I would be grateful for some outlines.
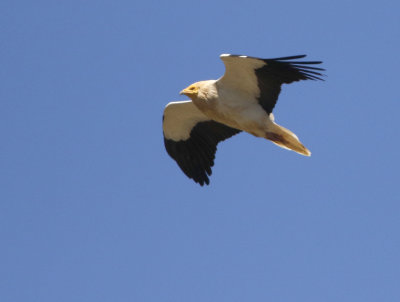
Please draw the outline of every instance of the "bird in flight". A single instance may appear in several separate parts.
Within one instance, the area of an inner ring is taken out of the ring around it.
[[[168,103],[164,110],[163,123],[164,144],[167,152],[177,163],[186,176],[202,186],[209,183],[209,176],[211,175],[218,143],[242,131],[247,132],[257,137],[265,138],[282,147],[310,157],[311,152],[302,144],[293,132],[275,123],[272,112],[278,98],[282,85],[302,80],[323,80],[321,72],[325,70],[314,66],[323,62],[317,61],[297,61],[307,55],[302,55],[276,58],[272,59],[263,59],[240,55],[223,54],[220,56],[225,66],[225,74],[217,80],[207,80],[194,83],[179,92],[192,100]]]

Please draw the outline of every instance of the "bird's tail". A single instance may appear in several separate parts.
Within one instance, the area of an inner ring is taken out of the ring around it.
[[[266,133],[266,138],[274,143],[279,146],[286,149],[292,150],[298,153],[306,156],[310,156],[311,152],[300,142],[298,138],[294,133],[287,129],[273,122],[271,126]]]

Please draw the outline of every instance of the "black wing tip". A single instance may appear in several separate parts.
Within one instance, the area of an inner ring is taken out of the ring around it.
[[[198,169],[194,170],[191,171],[190,175],[189,175],[185,173],[188,177],[188,178],[193,180],[194,182],[199,184],[200,186],[204,186],[204,184],[209,185],[210,183],[209,175],[210,176],[212,175],[212,171],[211,167],[215,165],[214,164],[212,161],[212,164],[208,167],[202,167],[202,169]]]
[[[301,59],[307,57],[307,55],[305,54],[290,56],[280,57],[267,59],[251,56],[236,54],[223,54],[219,57],[234,57],[247,58],[252,59],[261,60],[267,63],[273,61],[277,62],[284,61],[296,60]],[[322,61],[295,61],[291,62],[282,62],[280,63],[293,64],[314,65],[322,64],[324,62]],[[307,67],[311,69],[325,70],[325,69],[314,67]]]
[[[275,58],[268,59],[252,56],[237,54],[221,54],[220,56],[221,58],[226,57],[236,57],[253,59],[265,61],[266,60],[272,60],[276,61],[277,60],[281,61],[286,60],[293,60],[303,58],[307,56],[308,55],[300,55],[290,56]]]
[[[206,185],[208,186],[210,183],[210,181],[208,177],[206,177],[202,179],[194,179],[194,178],[192,179],[196,182],[194,183],[198,183],[202,188],[205,184]]]
[[[281,61],[294,60],[304,58],[308,55],[304,54],[301,54],[301,55],[288,56],[275,58],[267,59],[263,59],[266,60]]]
[[[309,66],[310,65],[315,65],[322,64],[324,61],[297,61],[297,59],[301,59],[308,56],[304,54],[302,55],[290,56],[264,60],[267,64],[278,64],[283,66],[287,66],[288,68],[298,72],[302,76],[297,80],[315,80],[326,81],[322,78],[327,76],[321,72],[326,70],[324,68]]]
[[[209,176],[211,176],[215,158],[218,143],[240,132],[240,130],[232,128],[214,121],[208,121],[204,122],[199,122],[191,131],[189,139],[177,141],[164,137],[164,144],[167,152],[171,158],[175,160],[178,165],[187,177],[202,186],[210,184]]]
[[[267,59],[258,57],[245,55],[237,54],[221,54],[220,57],[234,57],[247,58],[261,60],[265,61],[266,60],[277,61],[281,61],[294,60],[301,59],[307,57],[307,55],[305,54],[291,56],[279,57],[275,58],[271,58]],[[321,61],[310,61],[306,62],[303,63],[307,64],[319,64],[324,63]]]
[[[326,81],[322,78],[325,77],[326,77],[326,75],[322,73],[314,71],[312,71],[316,69],[310,70],[305,66],[295,66],[291,65],[291,67],[292,67],[298,72],[306,79],[311,80],[315,80]],[[319,68],[318,71],[325,71],[325,69]]]
[[[304,55],[299,55],[283,57],[269,59],[265,59],[263,60],[267,62],[270,61],[278,61],[276,62],[283,61],[290,61],[288,62],[283,62],[281,63],[292,64],[313,65],[323,64],[323,61],[295,61],[291,62],[290,60],[296,60],[301,59],[306,57],[308,55],[302,54]],[[315,68],[317,67],[312,67]]]

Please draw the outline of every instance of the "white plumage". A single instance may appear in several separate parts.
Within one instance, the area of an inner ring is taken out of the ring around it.
[[[175,102],[169,103],[164,110],[163,123],[164,142],[168,154],[174,159],[185,174],[201,185],[208,184],[218,143],[242,131],[248,132],[255,136],[265,138],[284,148],[289,149],[307,156],[311,154],[291,131],[275,123],[272,113],[281,89],[281,85],[307,79],[320,80],[322,68],[311,67],[310,65],[322,63],[318,61],[292,61],[306,56],[305,55],[270,59],[261,59],[252,57],[223,54],[221,58],[225,65],[225,74],[221,79],[196,82],[180,92],[190,97],[191,101]]]

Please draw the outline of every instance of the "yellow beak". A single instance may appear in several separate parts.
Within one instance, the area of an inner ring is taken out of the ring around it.
[[[189,97],[196,95],[197,95],[198,91],[198,89],[194,89],[192,88],[194,87],[190,86],[184,89],[180,92],[180,95],[185,95]]]

